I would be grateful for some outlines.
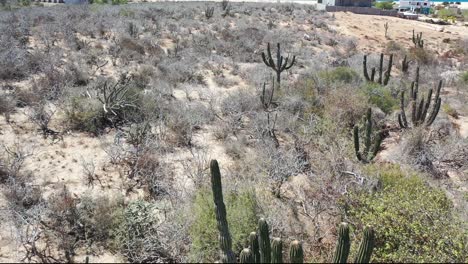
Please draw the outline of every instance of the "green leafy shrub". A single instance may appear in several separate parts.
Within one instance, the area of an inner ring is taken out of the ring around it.
[[[94,134],[98,134],[105,126],[104,114],[102,108],[97,101],[89,98],[81,97],[71,97],[70,101],[67,108],[65,112],[67,120],[66,120],[70,127],[75,130],[89,132]]]
[[[319,73],[319,77],[323,79],[328,83],[340,82],[345,83],[351,83],[359,79],[359,76],[355,71],[348,67],[337,67],[330,71],[323,71]]]
[[[366,224],[373,225],[377,233],[376,246],[373,256],[373,262],[410,262],[414,263],[429,262],[465,262],[468,256],[466,246],[467,230],[454,214],[453,205],[442,190],[429,186],[416,173],[404,171],[397,165],[387,166],[371,165],[367,168],[367,174],[376,177],[382,186],[373,192],[362,191],[353,193],[346,209],[350,222],[355,223],[359,230]]]
[[[368,83],[362,88],[363,93],[367,96],[370,103],[378,107],[386,113],[390,113],[393,110],[398,108],[399,102],[392,94],[392,91],[388,88],[387,88],[375,83]]]
[[[130,203],[125,209],[115,213],[117,216],[114,223],[115,229],[113,230],[114,246],[131,262],[135,262],[142,263],[162,261],[167,260],[167,256],[164,251],[158,237],[158,227],[159,221],[156,208],[153,204],[142,200],[138,200]]]
[[[384,2],[377,2],[375,5],[376,8],[387,10],[392,10],[393,8],[393,1],[388,1]]]
[[[468,71],[465,72],[461,74],[461,79],[462,83],[463,83],[467,85],[468,85]]]
[[[189,231],[192,240],[191,257],[193,262],[211,262],[217,259],[218,255],[218,233],[212,194],[211,190],[207,189],[201,189],[196,196],[193,207],[195,220]],[[249,233],[256,230],[257,219],[256,212],[257,205],[255,196],[253,192],[248,191],[239,193],[236,192],[225,193],[224,201],[225,201],[230,232],[232,237],[234,252],[240,252],[245,246],[246,239]]]

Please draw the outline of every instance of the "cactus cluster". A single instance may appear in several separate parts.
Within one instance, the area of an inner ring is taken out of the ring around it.
[[[288,55],[285,59],[281,54],[280,43],[277,43],[277,45],[276,62],[275,62],[271,53],[270,44],[269,42],[267,45],[267,53],[263,52],[262,53],[262,59],[266,66],[270,67],[271,68],[275,71],[276,75],[276,82],[277,80],[279,86],[281,82],[282,81],[280,77],[282,72],[291,68],[295,63],[296,56],[293,56],[292,59],[288,65],[289,57]]]
[[[378,70],[379,77],[378,75],[378,80],[375,80],[376,69],[374,68],[371,69],[371,74],[369,75],[367,64],[367,55],[364,55],[363,62],[363,72],[365,79],[369,82],[375,82],[382,85],[387,85],[389,81],[393,64],[393,54],[390,54],[388,62],[387,69],[384,73],[383,71],[384,55],[382,52],[380,55],[379,67]]]
[[[239,255],[239,263],[283,263],[283,241],[279,238],[274,238],[270,239],[270,234],[268,223],[264,218],[260,218],[258,222],[258,227],[256,232],[251,232],[248,237],[248,248],[244,248]],[[222,194],[221,177],[217,160],[212,160],[210,165],[211,175],[211,181],[215,206],[216,219],[218,223],[219,239],[221,251],[220,257],[222,263],[236,263],[236,258],[231,249],[232,244],[226,217],[226,213]],[[339,236],[334,258],[332,263],[346,263],[350,249],[350,244],[349,227],[345,222],[340,225]],[[364,229],[364,234],[355,262],[358,263],[369,263],[374,246],[374,230],[369,226]],[[302,243],[297,240],[293,240],[290,244],[289,255],[289,259],[291,263],[304,263],[304,255]]]
[[[370,162],[376,155],[380,147],[383,138],[380,132],[379,132],[374,136],[374,140],[372,140],[372,110],[369,108],[366,115],[366,125],[365,132],[364,148],[363,152],[360,151],[359,128],[356,124],[354,127],[353,135],[354,137],[354,146],[356,155],[359,161],[366,163]],[[372,141],[374,141],[373,145]]]
[[[428,92],[426,100],[422,95],[418,104],[419,87],[418,82],[412,82],[410,90],[410,98],[411,100],[409,104],[411,109],[411,121],[414,127],[417,126],[423,125],[427,127],[431,125],[434,121],[440,109],[441,103],[440,93],[442,86],[442,80],[440,80],[437,87],[436,92],[434,99],[434,103],[430,112],[428,111],[431,105],[433,90],[431,87]],[[400,106],[401,110],[398,116],[398,122],[401,128],[407,128],[411,126],[409,126],[405,111],[405,92],[402,90],[400,100]]]
[[[419,33],[415,35],[415,32],[413,28],[413,30],[412,41],[416,48],[423,48],[424,46],[424,40],[422,38],[422,32]]]
[[[349,227],[347,223],[341,223],[339,229],[338,241],[336,247],[333,263],[347,263],[351,245],[349,233]],[[372,226],[366,226],[364,230],[364,235],[360,244],[359,249],[354,261],[356,263],[369,263],[372,253],[374,246],[375,235]]]
[[[403,73],[407,73],[409,69],[409,65],[411,61],[407,60],[407,55],[405,55],[402,61],[402,63],[401,68]]]

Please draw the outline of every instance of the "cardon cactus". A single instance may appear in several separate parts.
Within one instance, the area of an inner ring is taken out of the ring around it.
[[[373,228],[370,226],[366,226],[364,230],[364,235],[359,248],[358,253],[355,260],[355,263],[369,263],[371,258],[372,253],[374,246],[375,238],[375,234]]]
[[[419,48],[423,48],[424,46],[424,40],[422,38],[422,32],[419,33],[415,35],[415,32],[413,28],[413,30],[412,41],[415,46],[415,47]]]
[[[268,224],[264,218],[260,218],[258,225],[258,232],[250,232],[248,239],[249,248],[244,248],[239,255],[239,263],[283,263],[282,246],[282,240],[279,238],[274,238],[270,245],[269,228]],[[231,238],[226,218],[226,212],[222,194],[221,177],[218,164],[216,160],[212,160],[210,164],[212,189],[215,205],[215,210],[219,233],[219,243],[221,251],[221,263],[236,263],[236,258],[231,249]],[[340,225],[339,236],[333,263],[346,263],[349,253],[350,246],[349,231],[349,227],[345,222]],[[375,236],[372,227],[366,227],[356,260],[357,263],[369,262],[373,249]],[[304,263],[304,254],[302,244],[299,240],[293,240],[290,245],[289,258],[291,263]]]
[[[300,241],[296,240],[295,240],[291,242],[290,247],[290,262],[293,263],[298,263],[302,264],[304,260],[304,257],[302,244]]]
[[[379,76],[377,81],[375,81],[375,75],[376,69],[374,68],[371,69],[371,75],[369,76],[367,65],[367,55],[364,55],[363,62],[363,72],[365,79],[369,82],[375,82],[382,85],[387,85],[389,81],[393,64],[393,54],[390,54],[386,72],[383,72],[384,55],[382,52],[380,55],[379,67],[378,70]]]
[[[283,263],[282,248],[282,242],[280,238],[273,238],[271,244],[271,263]]]
[[[256,263],[255,260],[254,255],[252,251],[253,250],[247,249],[249,248],[245,248],[241,251],[239,259],[240,264],[241,263]]]
[[[339,233],[338,240],[337,244],[333,261],[333,263],[346,263],[349,253],[350,249],[350,245],[349,228],[347,223],[341,223],[339,229]]]
[[[249,236],[249,247],[252,251],[254,257],[255,263],[261,263],[259,248],[258,236],[256,232],[251,232]]]
[[[281,55],[280,43],[277,43],[277,45],[276,62],[275,62],[271,53],[270,44],[269,42],[267,45],[267,53],[262,52],[262,59],[265,65],[271,68],[275,71],[276,75],[276,79],[279,86],[281,82],[280,74],[285,70],[289,69],[293,66],[295,62],[296,56],[293,56],[288,66],[289,56],[285,58]]]
[[[232,242],[226,217],[226,210],[225,205],[223,199],[221,176],[217,160],[212,160],[210,164],[211,176],[211,180],[213,196],[215,207],[215,211],[217,223],[217,227],[219,232],[219,241],[221,252],[221,261],[224,263],[232,263],[236,262],[236,257],[232,250]]]
[[[431,111],[429,113],[429,109],[431,105],[433,91],[432,88],[428,90],[427,98],[422,97],[418,104],[419,86],[417,82],[412,82],[410,90],[410,96],[411,120],[414,127],[418,126],[423,125],[427,127],[431,125],[434,121],[440,109],[441,103],[440,93],[442,86],[442,81],[439,81],[434,99],[434,103]],[[408,120],[406,116],[405,107],[405,94],[402,90],[400,97],[400,113],[398,116],[398,122],[401,128],[409,128]]]
[[[271,247],[269,235],[269,227],[265,219],[261,218],[258,223],[259,242],[260,256],[260,262],[263,263],[270,263],[271,259]]]
[[[376,155],[380,148],[381,143],[383,139],[381,133],[378,131],[374,137],[374,144],[372,144],[372,112],[370,107],[367,112],[366,119],[366,125],[365,144],[363,153],[360,150],[359,129],[357,125],[354,128],[353,134],[354,140],[355,153],[358,160],[367,163],[371,161]]]

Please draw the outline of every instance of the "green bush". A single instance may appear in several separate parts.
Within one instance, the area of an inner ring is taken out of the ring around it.
[[[396,165],[391,166],[369,165],[366,174],[377,178],[382,186],[373,192],[364,191],[351,194],[346,209],[350,222],[360,229],[367,224],[373,225],[377,233],[376,244],[372,261],[377,262],[408,262],[412,263],[431,262],[466,262],[467,258],[466,240],[468,233],[465,225],[458,220],[454,214],[453,205],[442,190],[430,186],[423,181],[420,176],[412,172],[406,172]]]
[[[461,74],[461,79],[462,83],[467,84],[468,86],[468,71],[465,72]]]
[[[384,2],[377,2],[375,5],[376,8],[387,10],[392,10],[393,8],[393,1],[388,1]]]
[[[138,200],[130,203],[126,208],[115,213],[117,217],[115,219],[114,224],[115,228],[112,233],[114,240],[114,247],[120,251],[122,255],[126,257],[128,261],[140,263],[153,262],[164,260],[165,256],[164,251],[158,237],[158,229],[157,229],[159,222],[155,206],[151,203],[142,200]]]
[[[95,134],[98,134],[105,126],[104,113],[102,108],[97,101],[86,97],[71,97],[70,101],[66,109],[65,113],[67,118],[66,122],[70,125],[71,129],[88,132]]]
[[[323,79],[328,83],[340,82],[345,83],[351,83],[359,79],[359,76],[355,71],[348,67],[337,67],[330,71],[323,71],[319,73],[319,77]]]
[[[112,0],[112,5],[116,5],[127,4],[128,2],[128,0]]]
[[[192,246],[190,254],[193,262],[212,262],[218,259],[219,250],[218,233],[215,215],[214,204],[211,190],[207,189],[201,189],[196,196],[193,207],[195,220],[189,231],[192,242]],[[245,243],[249,233],[256,230],[257,217],[256,212],[257,205],[255,196],[253,192],[247,191],[242,193],[233,192],[229,193],[225,192],[224,199],[227,212],[227,219],[229,224],[229,228],[232,238],[234,252],[238,252],[245,247]]]
[[[362,91],[367,97],[370,103],[378,107],[383,111],[388,114],[393,110],[398,108],[400,102],[392,95],[392,91],[390,89],[375,83],[368,83],[364,85]]]
[[[457,16],[457,13],[455,11],[448,9],[442,9],[437,11],[437,16],[440,18],[444,20],[448,20],[453,18]]]

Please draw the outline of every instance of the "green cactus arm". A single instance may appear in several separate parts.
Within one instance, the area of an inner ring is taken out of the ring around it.
[[[296,240],[295,240],[291,242],[290,247],[290,255],[289,255],[291,264],[292,263],[297,263],[302,264],[304,261],[304,257],[302,244],[300,241]]]
[[[367,67],[367,55],[364,55],[363,60],[363,72],[364,76],[367,81],[370,81],[370,78],[368,74]]]
[[[355,152],[356,156],[359,161],[362,161],[362,157],[360,152],[359,133],[359,129],[357,125],[355,125],[353,131],[354,144]]]
[[[415,125],[418,125],[422,123],[422,116],[424,104],[425,101],[424,98],[421,98],[421,100],[417,109],[416,120],[417,121]]]
[[[438,98],[438,99],[435,105],[434,106],[433,111],[429,119],[426,124],[426,126],[430,126],[435,120],[440,109],[441,103],[441,98]]]
[[[254,254],[253,254],[252,250],[248,249],[249,248],[245,248],[241,251],[239,259],[239,263],[256,263],[254,258]]]
[[[260,260],[261,263],[270,263],[271,257],[271,247],[269,235],[269,228],[267,223],[265,219],[261,218],[258,223],[259,242]]]
[[[373,228],[370,226],[366,226],[364,230],[364,234],[363,238],[359,247],[358,253],[355,260],[355,263],[369,263],[371,258],[372,253],[374,246],[375,238],[375,234]]]
[[[226,210],[223,199],[222,189],[221,176],[217,160],[212,160],[210,164],[211,176],[211,181],[213,194],[213,198],[215,206],[215,211],[217,223],[217,227],[219,232],[219,243],[221,251],[221,261],[224,263],[232,263],[236,261],[234,253],[232,251],[232,242],[227,220],[226,215]]]
[[[380,149],[381,144],[383,139],[382,133],[380,132],[378,133],[377,133],[373,147],[373,149],[369,157],[368,156],[368,160],[373,160],[377,154]]]
[[[391,72],[393,63],[393,54],[390,54],[389,60],[386,72],[385,73],[385,77],[383,83],[385,85],[387,85],[391,76]]]
[[[405,110],[404,96],[405,92],[403,91],[402,90],[400,97],[400,107],[401,111],[399,115],[398,115],[400,127],[403,128],[407,128],[408,125],[407,122]]]
[[[259,246],[258,236],[256,232],[251,232],[249,235],[249,247],[252,252],[254,257],[255,263],[261,263],[260,257]]]
[[[346,263],[349,254],[350,248],[350,246],[349,227],[347,223],[341,223],[339,228],[339,232],[337,244],[334,257],[333,259],[333,263]]]
[[[371,70],[371,81],[374,82],[376,70],[377,69],[373,68]]]
[[[363,153],[364,157],[367,157],[371,146],[372,125],[372,111],[369,107],[366,116],[366,132],[365,143],[365,147]]]
[[[283,263],[282,246],[282,242],[280,238],[273,238],[271,244],[271,263]]]
[[[378,83],[380,84],[384,84],[382,83],[383,71],[383,66],[384,54],[382,53],[380,54],[379,67],[379,76]]]
[[[425,122],[428,111],[428,110],[430,107],[432,99],[432,94],[433,90],[431,89],[429,89],[428,94],[426,101],[426,103],[423,109],[423,111],[421,117],[421,123],[423,123]]]

